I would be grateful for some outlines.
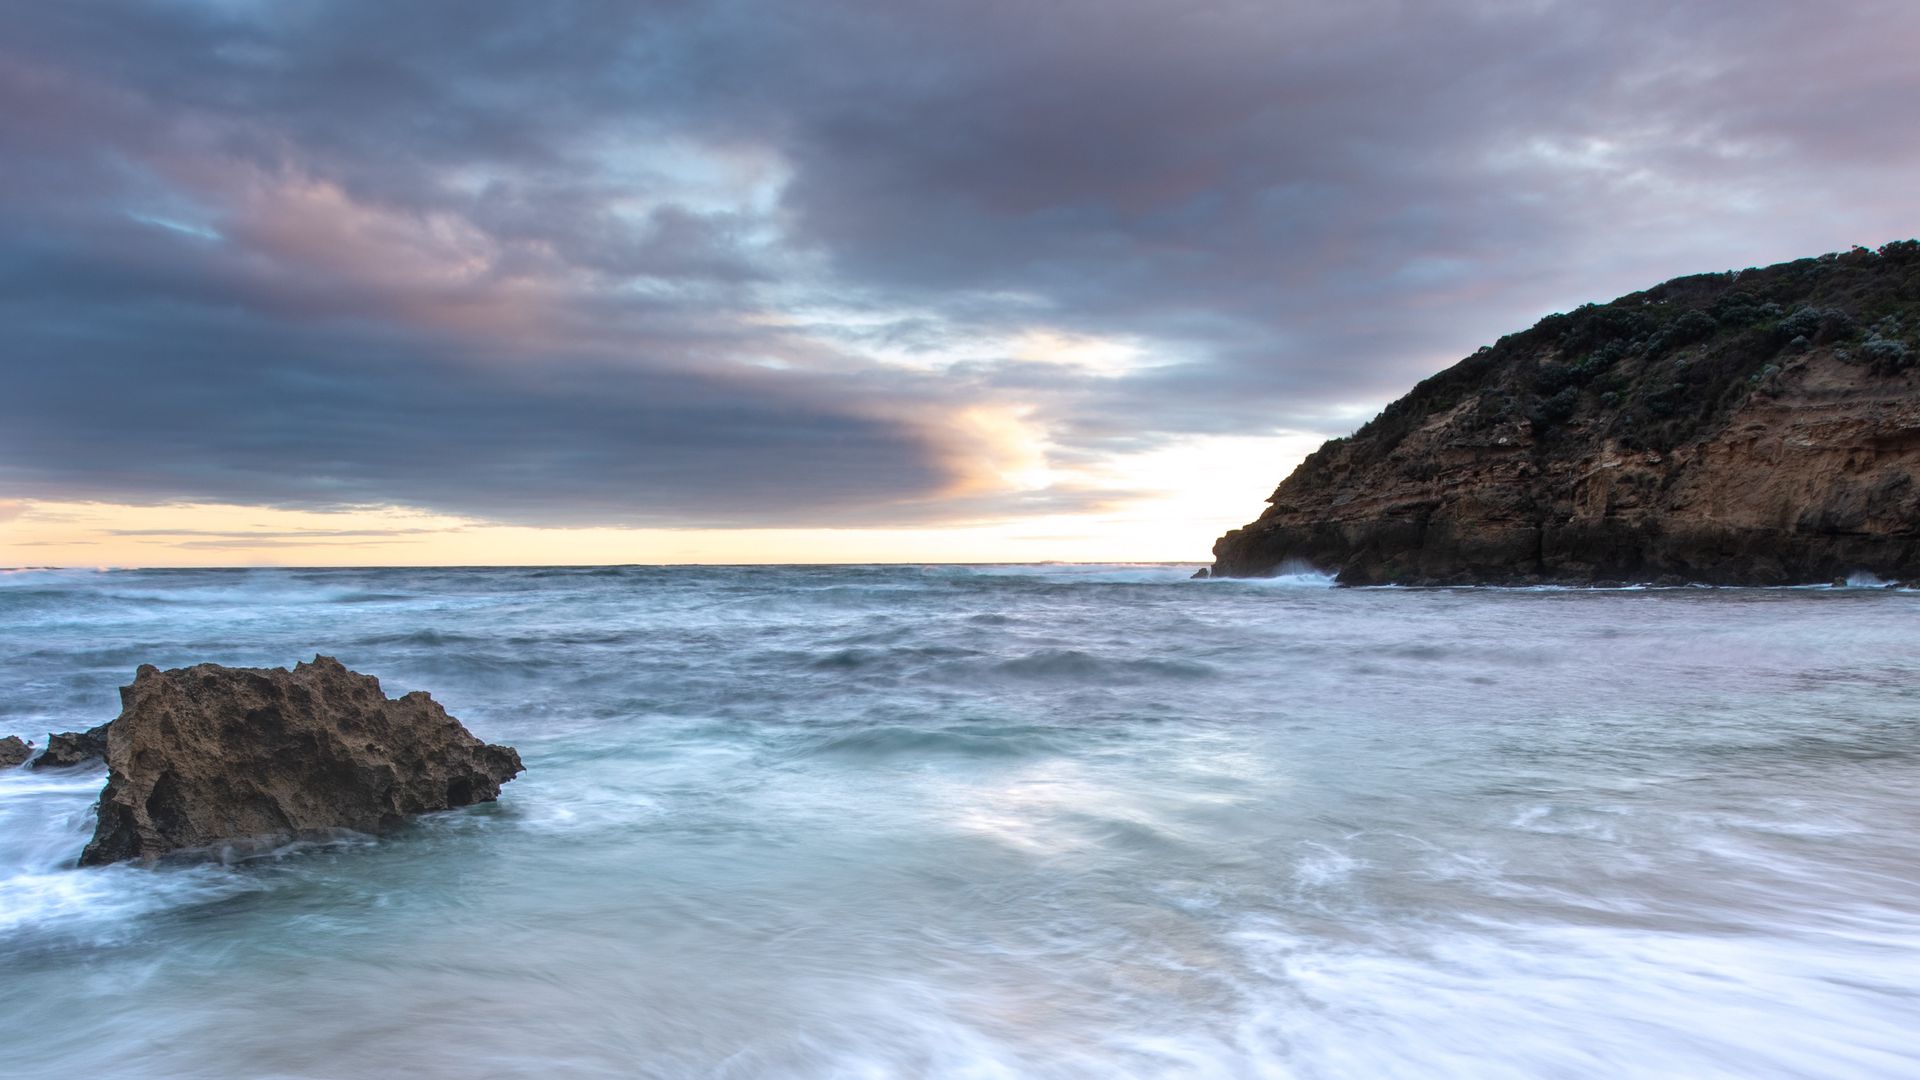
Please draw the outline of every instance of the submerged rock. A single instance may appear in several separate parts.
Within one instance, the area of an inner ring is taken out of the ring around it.
[[[50,734],[45,750],[32,763],[32,768],[64,767],[84,764],[95,761],[104,761],[107,747],[107,734],[110,724],[102,724],[84,732],[71,732]]]
[[[1259,576],[1302,562],[1337,575],[1342,584],[1592,584],[1605,581],[1770,585],[1830,582],[1866,573],[1887,581],[1920,576],[1920,244],[1904,242],[1736,273],[1698,275],[1540,321],[1419,384],[1350,437],[1328,441],[1280,484],[1260,518],[1216,542],[1213,576]]]
[[[79,860],[85,866],[231,843],[266,842],[335,830],[372,831],[395,825],[411,815],[493,800],[503,784],[524,770],[515,749],[483,743],[423,691],[389,700],[374,677],[349,671],[334,658],[319,656],[292,669],[238,669],[209,664],[165,671],[143,664],[132,685],[122,688],[123,711],[107,730],[108,781],[99,802],[96,832]]]
[[[31,744],[24,741],[17,736],[7,736],[0,739],[0,767],[11,767],[19,765],[26,761],[32,750]]]

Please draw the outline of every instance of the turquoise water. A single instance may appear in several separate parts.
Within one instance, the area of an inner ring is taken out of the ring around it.
[[[1920,595],[1872,589],[1619,591],[1337,590],[1318,580],[1191,582],[1171,567],[925,568],[50,572],[0,574],[0,730],[35,737],[109,720],[137,663],[285,665],[326,652],[399,692],[425,688],[480,736],[517,746],[529,767],[496,804],[425,818],[405,831],[223,867],[74,869],[102,771],[0,771],[0,1072],[11,1077],[1891,1077],[1920,1071]]]

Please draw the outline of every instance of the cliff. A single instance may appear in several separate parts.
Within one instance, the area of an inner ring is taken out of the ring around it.
[[[1920,580],[1920,244],[1912,240],[1752,270],[1684,277],[1614,301],[1548,317],[1424,381],[1351,436],[1328,441],[1279,485],[1259,519],[1218,539],[1215,575],[1261,576],[1304,563],[1352,584],[1573,583],[1680,581],[1732,584],[1824,582],[1863,571],[1888,580]]]

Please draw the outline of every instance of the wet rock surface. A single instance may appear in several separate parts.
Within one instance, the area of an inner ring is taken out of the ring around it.
[[[100,799],[96,831],[79,862],[92,865],[235,843],[256,844],[345,829],[369,833],[396,825],[412,815],[496,799],[501,785],[524,770],[514,749],[480,741],[423,691],[389,700],[374,677],[352,672],[333,658],[320,656],[291,670],[230,668],[209,664],[164,671],[142,665],[133,684],[122,689],[123,711],[106,731],[109,779]]]
[[[11,767],[23,764],[32,753],[32,746],[17,736],[7,736],[0,739],[0,767]]]
[[[32,768],[68,767],[93,763],[104,763],[107,749],[107,734],[110,724],[102,724],[86,731],[49,734],[46,748],[32,763]]]
[[[1261,517],[1216,542],[1214,576],[1261,576],[1309,566],[1351,584],[1693,583],[1767,585],[1920,578],[1920,244],[1909,241],[1761,269],[1677,279],[1645,292],[1548,318],[1423,382],[1353,435],[1324,444],[1277,487]]]

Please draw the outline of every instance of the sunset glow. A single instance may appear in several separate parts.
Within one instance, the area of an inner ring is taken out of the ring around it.
[[[90,502],[14,501],[0,504],[0,563],[15,566],[135,567],[167,566],[529,565],[966,562],[1051,562],[1070,552],[1081,562],[1191,561],[1194,531],[1218,533],[1242,523],[1260,508],[1246,496],[1311,448],[1313,437],[1199,440],[1109,465],[1082,478],[1091,483],[1115,483],[1121,470],[1139,490],[1107,509],[908,529],[672,529],[515,526],[395,507],[358,507],[322,512],[227,504],[182,503],[145,506]],[[1239,471],[1216,468],[1222,459],[1249,462]]]

